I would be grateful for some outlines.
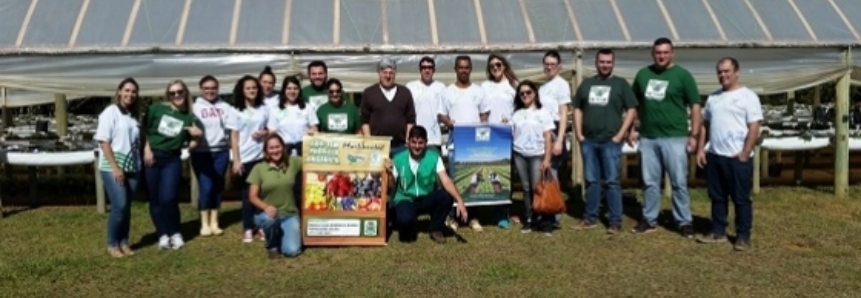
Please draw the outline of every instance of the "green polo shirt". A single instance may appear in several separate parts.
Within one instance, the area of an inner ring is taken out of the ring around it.
[[[247,179],[247,183],[259,186],[259,195],[260,199],[276,207],[279,213],[283,215],[291,215],[298,214],[297,200],[294,195],[293,187],[296,182],[297,175],[301,170],[301,165],[302,161],[300,157],[291,156],[287,168],[274,167],[264,161],[255,165],[249,174]]]

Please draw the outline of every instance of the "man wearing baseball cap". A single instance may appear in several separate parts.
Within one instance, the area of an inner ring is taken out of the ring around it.
[[[416,116],[413,97],[409,89],[404,86],[395,83],[396,69],[396,62],[386,56],[378,64],[379,83],[373,84],[364,90],[360,107],[360,114],[363,136],[387,136],[392,138],[390,154],[394,154],[405,149],[406,137],[409,130],[415,123]]]

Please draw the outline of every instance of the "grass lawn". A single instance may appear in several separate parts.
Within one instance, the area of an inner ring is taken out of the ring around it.
[[[189,206],[183,205],[183,228],[189,241],[186,248],[178,251],[158,251],[150,234],[153,229],[145,202],[133,205],[132,237],[139,247],[137,256],[113,260],[106,254],[104,242],[106,215],[97,214],[92,206],[44,208],[20,212],[0,220],[0,297],[420,297],[712,297],[849,297],[861,289],[861,190],[852,188],[849,199],[837,200],[827,193],[803,188],[768,188],[755,199],[755,219],[752,251],[733,252],[730,244],[700,245],[664,228],[648,236],[628,233],[640,211],[629,205],[625,219],[625,233],[610,237],[602,229],[575,231],[569,228],[579,217],[580,204],[573,204],[572,215],[564,218],[564,227],[549,238],[539,233],[521,234],[517,229],[503,230],[488,226],[482,234],[459,229],[466,243],[451,242],[437,246],[423,234],[417,244],[399,244],[395,235],[387,248],[311,248],[297,259],[268,260],[260,242],[241,244],[238,203],[225,205],[226,235],[218,237],[191,237],[198,228],[196,212]],[[707,230],[710,209],[703,190],[692,190],[693,206],[698,231]],[[663,204],[662,225],[669,227],[671,217],[668,198]]]

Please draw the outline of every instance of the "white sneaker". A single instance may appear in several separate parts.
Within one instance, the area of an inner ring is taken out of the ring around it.
[[[249,243],[253,242],[253,234],[252,230],[245,230],[244,234],[243,232],[243,237],[242,242],[245,243]]]
[[[166,235],[162,235],[159,239],[158,245],[158,249],[162,250],[169,249],[170,247],[170,241],[171,239]]]
[[[172,248],[175,250],[182,248],[185,244],[184,240],[181,234],[177,233],[170,237],[170,240],[172,244]]]

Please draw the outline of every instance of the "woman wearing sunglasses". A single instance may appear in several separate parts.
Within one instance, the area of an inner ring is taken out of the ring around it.
[[[145,123],[147,132],[144,149],[145,177],[147,181],[150,214],[159,239],[158,244],[158,249],[181,249],[184,245],[184,240],[180,230],[181,217],[177,195],[182,174],[181,149],[187,141],[191,150],[197,145],[196,139],[202,135],[202,131],[194,126],[194,117],[189,108],[190,95],[186,84],[180,80],[175,80],[168,83],[165,92],[167,101],[155,103],[150,106],[145,118]]]
[[[319,128],[320,132],[326,133],[349,134],[361,134],[361,127],[358,109],[351,103],[344,101],[342,83],[337,79],[329,79],[326,85],[328,90],[328,102],[317,109],[317,117],[320,123]]]
[[[552,145],[552,131],[554,127],[552,115],[542,108],[536,85],[528,79],[518,85],[518,96],[514,98],[515,110],[511,119],[513,131],[513,160],[524,191],[524,200],[525,208],[524,221],[521,232],[529,233],[536,229],[544,231],[549,236],[553,229],[553,216],[543,216],[541,222],[536,222],[533,212],[532,203],[535,188],[543,172],[550,168],[550,164]]]

